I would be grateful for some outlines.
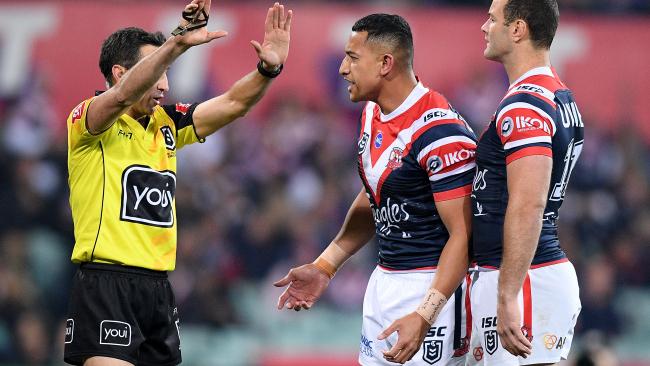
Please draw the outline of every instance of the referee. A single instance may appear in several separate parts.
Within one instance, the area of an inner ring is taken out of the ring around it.
[[[257,69],[242,78],[223,94],[201,103],[168,105],[160,104],[169,88],[166,72],[170,65],[189,48],[226,36],[226,31],[207,31],[210,0],[194,0],[184,8],[182,20],[168,39],[161,32],[150,33],[138,28],[121,29],[110,35],[102,46],[99,65],[109,87],[107,91],[83,101],[72,111],[67,120],[69,185],[75,237],[72,261],[80,265],[74,278],[67,317],[64,361],[76,365],[175,365],[181,362],[178,312],[167,275],[175,266],[177,232],[175,207],[176,171],[176,151],[186,145],[203,141],[209,135],[247,113],[263,95],[273,78],[279,75],[288,54],[292,13],[277,2],[268,10],[263,43],[251,42],[260,59]]]

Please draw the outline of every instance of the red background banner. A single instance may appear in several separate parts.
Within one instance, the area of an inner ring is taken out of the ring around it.
[[[16,92],[18,86],[31,76],[36,75],[43,77],[52,96],[54,109],[63,124],[66,115],[78,102],[104,86],[97,64],[101,41],[119,27],[138,26],[150,30],[161,29],[168,33],[173,27],[178,9],[177,3],[77,2],[27,2],[12,6],[0,5],[0,15],[5,25],[0,27],[4,56],[0,65],[14,82],[8,85],[7,78],[0,79],[0,89],[4,95]],[[634,124],[646,137],[650,137],[650,114],[644,112],[644,100],[648,95],[650,55],[650,28],[646,17],[580,16],[564,14],[553,49],[554,63],[560,75],[574,92],[587,124],[599,124],[615,132],[623,125],[628,129]],[[418,75],[426,84],[447,94],[470,79],[479,70],[499,70],[497,65],[482,58],[484,42],[480,27],[486,17],[481,11],[452,9],[376,7],[373,11],[394,12],[403,15],[411,24],[415,42],[415,67]],[[295,12],[290,56],[283,74],[271,89],[276,96],[297,96],[327,106],[334,91],[330,85],[337,77],[337,68],[346,38],[354,21],[368,12],[368,7],[317,4],[301,5],[292,6]],[[213,7],[210,28],[229,30],[229,36],[199,50],[192,50],[178,60],[186,66],[174,66],[170,74],[172,91],[176,88],[181,101],[187,98],[204,98],[225,89],[245,73],[254,69],[257,57],[249,43],[251,39],[261,40],[265,10],[261,4],[230,5]],[[11,38],[24,37],[21,45],[11,47]],[[22,70],[6,71],[7,65],[22,64]],[[270,103],[273,98],[266,98],[263,103]]]

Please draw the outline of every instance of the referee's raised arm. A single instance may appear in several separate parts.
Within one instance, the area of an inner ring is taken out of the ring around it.
[[[276,2],[273,6],[268,9],[264,27],[265,31],[264,38],[261,44],[256,41],[250,41],[259,58],[257,68],[240,79],[223,94],[203,102],[196,107],[193,117],[197,135],[204,138],[238,118],[244,116],[262,97],[273,79],[279,75],[288,56],[290,41],[290,31],[293,12],[289,10],[285,13],[284,5]]]
[[[109,128],[119,116],[125,113],[133,105],[139,101],[148,90],[163,79],[166,85],[166,71],[175,60],[184,52],[191,47],[209,42],[227,35],[227,31],[217,31],[211,32],[206,29],[207,17],[193,21],[184,14],[209,14],[210,0],[194,0],[185,7],[182,18],[177,29],[188,29],[183,32],[174,32],[160,47],[153,49],[146,55],[135,55],[143,58],[134,65],[127,65],[113,64],[101,65],[102,61],[100,59],[100,66],[110,88],[104,93],[95,98],[88,108],[86,120],[89,133],[98,134]],[[110,53],[119,51],[119,46],[120,39],[115,39],[114,42],[106,43],[102,49],[102,56],[105,61],[110,61]],[[203,20],[202,27],[192,29],[192,24]]]

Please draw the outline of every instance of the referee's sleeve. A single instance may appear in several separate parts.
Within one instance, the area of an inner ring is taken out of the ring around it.
[[[188,104],[178,103],[174,105],[163,105],[162,107],[166,115],[174,122],[177,142],[177,147],[180,148],[185,145],[197,142],[204,142],[205,138],[197,135],[193,119],[193,113],[198,104],[199,103]]]
[[[178,103],[174,105],[163,105],[162,107],[167,115],[171,118],[174,123],[176,127],[176,131],[180,131],[182,129],[193,125],[193,114],[196,107],[199,103],[189,104]]]
[[[87,126],[87,120],[86,122],[88,108],[94,98],[89,98],[77,105],[70,113],[67,120],[68,140],[68,146],[71,151],[82,147],[88,145],[88,143],[100,138],[103,132],[95,135],[91,134]]]

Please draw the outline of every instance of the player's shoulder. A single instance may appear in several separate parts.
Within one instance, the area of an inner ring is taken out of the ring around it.
[[[552,69],[548,68],[548,72],[537,73],[524,77],[517,81],[510,87],[500,103],[500,107],[514,103],[529,102],[536,104],[535,101],[539,101],[543,103],[547,104],[553,108],[556,108],[555,94],[560,90],[567,90],[566,86],[559,78]]]
[[[444,134],[448,132],[459,131],[469,132],[468,126],[463,118],[451,105],[445,96],[435,90],[430,90],[420,101],[419,111],[418,115],[423,124],[423,128],[430,130],[434,130],[439,133]]]
[[[535,75],[518,82],[511,87],[501,101],[497,108],[496,115],[498,119],[513,109],[522,109],[534,111],[546,118],[550,119],[554,119],[556,108],[557,110],[556,91],[567,89],[558,79],[545,75]]]
[[[475,146],[477,140],[475,134],[464,125],[459,123],[444,123],[442,124],[437,124],[430,127],[418,134],[415,139],[417,142],[416,146],[423,146],[435,143],[436,145],[453,144],[467,144]]]
[[[432,89],[429,89],[429,90],[423,99],[423,102],[427,104],[428,106],[441,107],[448,107],[449,105],[449,101],[444,95],[437,91]]]
[[[464,143],[475,144],[476,140],[476,136],[469,126],[457,112],[447,103],[446,105],[436,104],[428,106],[422,115],[421,120],[421,126],[415,134],[415,140],[421,144],[426,145],[433,143]]]

